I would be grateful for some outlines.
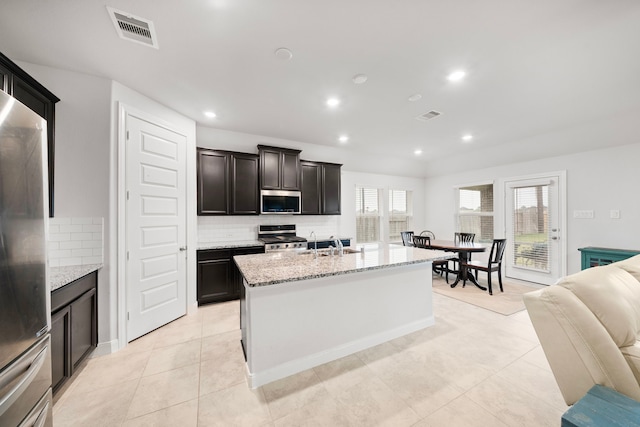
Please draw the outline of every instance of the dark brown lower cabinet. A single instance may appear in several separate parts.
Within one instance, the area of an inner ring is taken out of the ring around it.
[[[255,246],[253,247],[245,247],[225,249],[210,249],[197,251],[197,295],[198,305],[232,300],[240,298],[240,288],[242,284],[242,277],[238,269],[233,260],[233,256],[251,254],[264,253],[264,246]]]
[[[51,298],[52,304],[51,330],[52,346],[52,370],[53,394],[57,392],[67,379],[71,377],[78,366],[84,359],[97,345],[97,270],[81,278],[52,292]]]
[[[71,367],[71,360],[70,313],[70,307],[68,306],[52,314],[51,323],[52,381],[54,394],[67,378],[71,377],[72,370]]]

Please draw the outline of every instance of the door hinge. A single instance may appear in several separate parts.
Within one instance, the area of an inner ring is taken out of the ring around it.
[[[127,189],[126,194],[126,200],[129,200],[130,196],[130,193]]]
[[[129,260],[130,256],[129,252],[128,250],[126,256],[127,262]]]
[[[127,312],[127,320],[130,320],[130,314],[131,313]]]
[[[129,140],[130,136],[129,138],[129,132],[127,129],[126,134],[126,140]]]

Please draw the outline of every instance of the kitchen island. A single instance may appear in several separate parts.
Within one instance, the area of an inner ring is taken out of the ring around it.
[[[453,257],[451,253],[395,245],[377,244],[356,247],[357,252],[346,248],[343,256],[322,251],[316,256],[312,250],[301,253],[274,253],[238,256],[234,259],[243,277],[240,300],[242,340],[247,366],[248,383],[254,388],[268,383],[433,325],[434,321],[432,305],[432,261]]]

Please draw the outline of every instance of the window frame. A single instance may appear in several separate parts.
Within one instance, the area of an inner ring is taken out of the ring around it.
[[[480,236],[476,233],[475,243],[491,243],[495,237],[496,223],[497,218],[496,213],[496,183],[493,179],[488,181],[481,181],[454,186],[454,223],[455,231],[461,231],[461,217],[467,217],[492,218],[491,239],[486,239],[482,240]],[[492,187],[492,211],[461,211],[460,202],[460,191],[472,187],[490,186]]]

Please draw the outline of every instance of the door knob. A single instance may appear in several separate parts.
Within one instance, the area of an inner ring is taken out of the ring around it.
[[[178,249],[181,251],[186,251],[187,249],[187,247],[185,246],[181,247]]]

